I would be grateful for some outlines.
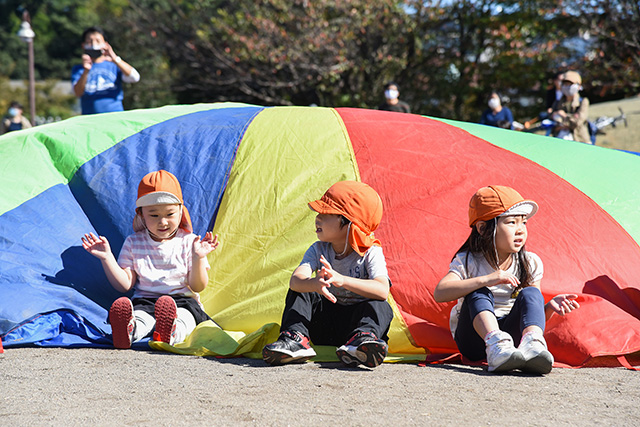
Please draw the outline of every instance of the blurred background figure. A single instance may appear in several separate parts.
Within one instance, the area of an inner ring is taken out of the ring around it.
[[[18,101],[12,101],[9,107],[7,114],[3,117],[2,122],[2,126],[0,134],[3,134],[7,132],[25,129],[32,127],[31,123],[23,115],[23,107]]]
[[[137,70],[126,62],[116,54],[110,44],[105,40],[104,33],[99,27],[90,27],[83,32],[82,39],[83,52],[81,65],[77,65],[72,68],[71,78],[74,94],[81,99],[82,114],[92,114],[119,111],[124,111],[122,102],[123,98],[122,82],[133,83],[140,81],[140,76]]]
[[[562,90],[562,84],[564,77],[564,72],[556,72],[553,77],[552,86],[547,90],[546,95],[546,100],[545,107],[548,114],[552,114],[552,108],[555,102],[561,100],[563,95]]]
[[[384,87],[385,103],[381,104],[378,108],[380,110],[392,111],[397,112],[410,113],[411,111],[409,106],[406,102],[399,100],[399,89],[397,84],[393,82],[388,82]]]
[[[587,143],[592,143],[588,127],[589,101],[587,97],[581,97],[579,93],[582,88],[582,80],[580,74],[574,71],[566,71],[564,75],[561,88],[563,96],[560,100],[556,101],[552,107],[552,111],[551,118],[556,124],[552,132],[553,136],[564,139],[572,140]]]
[[[480,121],[481,124],[509,129],[511,129],[513,121],[513,115],[510,109],[502,104],[501,96],[496,91],[492,91],[488,99],[488,108],[482,113]]]

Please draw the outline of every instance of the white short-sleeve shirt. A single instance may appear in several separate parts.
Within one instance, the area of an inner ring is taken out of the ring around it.
[[[483,276],[493,273],[496,270],[490,265],[482,254],[476,254],[465,252],[459,252],[450,264],[449,271],[459,276],[461,280]],[[494,299],[494,312],[497,318],[500,318],[507,315],[511,310],[515,301],[512,297],[513,288],[508,283],[487,287],[493,293]],[[535,253],[527,252],[527,257],[532,275],[532,283],[541,280],[543,276],[543,264],[540,258]],[[452,308],[450,316],[450,327],[451,331],[454,336],[464,298],[459,298],[457,304]],[[517,256],[513,254],[513,261],[506,271],[518,277],[518,269]]]
[[[153,241],[146,230],[140,231],[127,237],[119,254],[118,263],[122,268],[129,268],[137,274],[138,280],[134,286],[134,297],[158,298],[163,295],[178,295],[192,297],[199,301],[199,295],[188,287],[188,274],[192,266],[192,246],[196,235],[179,229],[175,236],[171,239],[160,242]],[[209,264],[205,257],[206,268],[209,269]]]

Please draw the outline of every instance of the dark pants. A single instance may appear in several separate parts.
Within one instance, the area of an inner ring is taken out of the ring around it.
[[[462,355],[473,361],[485,359],[486,355],[484,337],[480,337],[473,327],[473,320],[481,311],[489,311],[494,312],[494,295],[488,288],[483,287],[467,295],[464,300],[455,333],[455,340]],[[522,337],[522,332],[526,327],[534,325],[539,326],[544,332],[545,326],[545,318],[544,299],[539,289],[532,287],[526,287],[520,291],[510,312],[505,316],[497,319],[500,330],[507,332],[512,336],[515,345],[518,345]]]
[[[297,331],[305,335],[316,345],[324,345],[339,346],[345,343],[357,332],[369,332],[388,342],[387,334],[393,315],[393,310],[387,301],[369,300],[351,305],[334,304],[315,292],[305,293],[299,293],[289,289],[286,299],[285,308],[283,313],[281,331],[290,330]]]

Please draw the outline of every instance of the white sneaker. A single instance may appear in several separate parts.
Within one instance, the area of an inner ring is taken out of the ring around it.
[[[503,372],[523,368],[525,360],[521,351],[515,348],[512,338],[509,334],[503,331],[498,330],[489,333],[485,339],[488,367],[488,372]]]
[[[530,332],[524,335],[518,348],[522,353],[525,359],[525,363],[521,370],[526,372],[538,374],[547,374],[551,371],[554,360],[553,356],[547,349],[546,341],[541,333],[535,332]]]

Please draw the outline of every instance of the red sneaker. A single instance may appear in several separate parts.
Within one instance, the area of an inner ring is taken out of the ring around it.
[[[135,320],[133,314],[133,306],[131,300],[126,297],[119,297],[112,305],[109,312],[109,319],[112,329],[113,343],[115,348],[123,349],[127,349],[131,347],[135,325]]]
[[[177,305],[172,297],[165,295],[158,299],[155,305],[155,317],[156,321],[155,330],[153,334],[153,341],[161,341],[173,345],[175,340],[175,334],[177,314]]]

